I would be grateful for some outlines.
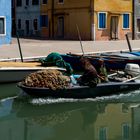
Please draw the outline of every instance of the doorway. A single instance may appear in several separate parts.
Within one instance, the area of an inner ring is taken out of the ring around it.
[[[64,18],[65,17],[61,16],[59,17],[58,18],[58,25],[57,29],[58,27],[57,32],[57,37],[60,38],[64,38]]]
[[[110,38],[112,39],[116,39],[114,40],[118,39],[118,16],[111,16],[110,30]]]
[[[29,20],[26,20],[25,25],[26,23],[26,35],[29,35]]]

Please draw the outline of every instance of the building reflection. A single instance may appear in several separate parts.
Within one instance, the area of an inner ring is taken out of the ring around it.
[[[92,102],[88,102],[66,103],[53,104],[39,105],[33,105],[29,103],[22,101],[18,100],[18,101],[14,100],[13,103],[12,109],[10,110],[8,115],[0,118],[0,135],[3,140],[29,140],[33,139],[35,140],[54,139],[52,140],[59,139],[64,140],[75,139],[86,140],[84,139],[101,140],[116,140],[120,139],[125,140],[132,140],[130,139],[137,140],[140,136],[139,134],[140,130],[140,116],[139,118],[140,110],[140,106],[134,106],[134,103],[114,103]]]

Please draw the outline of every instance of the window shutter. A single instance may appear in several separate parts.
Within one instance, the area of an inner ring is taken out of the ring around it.
[[[42,14],[40,17],[40,27],[42,27]]]
[[[48,27],[48,15],[46,15],[46,27]]]

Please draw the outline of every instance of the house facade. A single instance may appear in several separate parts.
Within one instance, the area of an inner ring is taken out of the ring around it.
[[[77,25],[81,34],[81,38],[85,40],[87,40],[91,39],[91,33],[90,29],[91,23],[91,19],[90,8],[91,0],[77,0],[79,1],[73,0],[48,0],[47,3],[41,3],[41,12],[42,18],[44,15],[44,21],[47,21],[46,25],[44,22],[44,26],[41,27],[42,31],[42,35],[47,37],[61,39],[78,39],[77,27]],[[46,15],[46,20],[45,18]]]
[[[120,39],[125,39],[125,34],[128,33],[132,33],[132,0],[126,0],[128,1],[120,0],[110,0],[112,1],[104,0],[105,1],[99,0],[94,0],[94,17],[95,33],[96,37],[95,35],[96,40],[103,40]]]
[[[138,39],[140,38],[140,0],[135,0],[134,3],[135,1],[134,6],[134,10],[135,8],[134,13],[134,21],[135,27],[134,25],[135,29],[135,38]]]
[[[40,35],[40,0],[16,0],[16,28],[20,36],[31,37],[41,36]]]
[[[128,33],[132,34],[132,0],[126,0],[128,1],[120,0],[114,0],[110,1],[106,0],[102,1],[103,0],[77,0],[79,1],[71,0],[48,0],[47,2],[43,3],[41,3],[41,15],[45,17],[46,15],[46,19],[43,20],[47,22],[44,27],[41,27],[41,32],[43,36],[50,37],[66,39],[78,39],[78,37],[77,26],[79,30],[81,38],[84,40],[102,40],[121,39],[125,39],[125,34]]]
[[[7,1],[3,0],[0,0],[0,45],[3,44],[9,44],[11,41],[11,2],[10,0],[7,4]]]
[[[114,0],[110,1],[106,0],[102,1],[102,0],[58,0],[16,0],[16,28],[20,35],[25,36],[37,36],[42,37],[46,39],[54,38],[55,39],[65,39],[78,40],[80,35],[82,40],[117,40],[117,39],[121,40],[125,39],[125,34],[132,34],[132,23],[133,25],[132,19],[133,11],[132,4],[133,0],[126,0],[128,1],[120,0]]]

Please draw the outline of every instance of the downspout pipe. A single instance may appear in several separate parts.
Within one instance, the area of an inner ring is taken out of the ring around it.
[[[54,38],[54,0],[52,0],[51,10],[51,14],[52,20],[51,19],[52,27],[52,38]]]
[[[135,40],[135,0],[132,0],[132,40]]]
[[[91,40],[95,40],[95,34],[94,21],[94,0],[90,0],[89,3],[90,1],[90,23],[91,21],[90,26],[90,32]]]

